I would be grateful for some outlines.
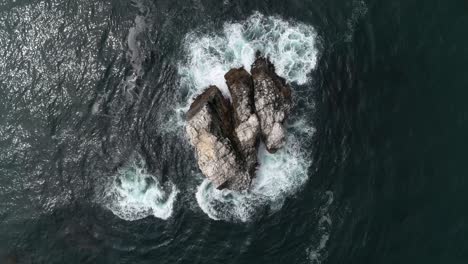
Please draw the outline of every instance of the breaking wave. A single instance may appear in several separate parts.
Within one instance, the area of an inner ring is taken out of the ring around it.
[[[182,87],[188,95],[187,99],[179,110],[181,114],[186,112],[195,95],[200,93],[208,86],[213,84],[219,87],[226,97],[230,97],[229,92],[225,83],[224,75],[229,69],[242,66],[249,71],[257,50],[269,57],[275,66],[277,74],[283,77],[290,83],[301,85],[307,84],[308,74],[316,67],[318,51],[316,47],[317,36],[313,27],[302,23],[287,21],[279,17],[265,16],[257,12],[241,23],[226,23],[219,34],[211,34],[201,35],[194,32],[188,34],[185,40],[185,49],[187,53],[187,60],[179,66]],[[299,117],[300,121],[288,127],[289,134],[286,146],[275,154],[271,154],[266,151],[264,145],[260,147],[258,155],[260,165],[250,191],[241,193],[228,190],[218,190],[212,186],[209,180],[205,179],[197,189],[196,198],[201,209],[211,218],[216,220],[237,221],[248,221],[259,212],[266,208],[272,211],[280,210],[286,198],[292,195],[305,184],[308,178],[308,169],[310,165],[310,153],[301,147],[300,142],[306,138],[310,138],[314,130],[310,123]]]
[[[310,71],[315,68],[317,61],[317,51],[316,46],[317,34],[312,26],[301,23],[286,21],[278,17],[266,17],[257,12],[241,23],[226,23],[220,35],[200,35],[195,32],[188,34],[185,40],[185,48],[188,54],[187,61],[178,67],[182,78],[182,85],[186,85],[191,98],[196,94],[201,92],[208,86],[213,84],[219,87],[227,97],[229,93],[223,75],[232,68],[244,66],[249,73],[257,50],[269,57],[275,66],[277,74],[289,81],[304,85],[308,80],[307,76]]]
[[[224,189],[225,190],[218,190],[214,188],[209,180],[205,179],[198,189],[196,195],[197,201],[202,210],[211,218],[215,220],[219,220],[240,221],[245,222],[251,220],[260,210],[266,206],[272,211],[276,211],[280,209],[287,197],[294,194],[308,180],[308,168],[310,164],[310,160],[300,148],[299,142],[294,136],[290,136],[285,147],[274,154],[268,153],[263,143],[259,148],[258,157],[260,165],[256,176],[253,180],[251,190],[241,193]]]
[[[128,166],[121,168],[115,176],[106,193],[105,202],[106,207],[112,211],[116,216],[128,221],[132,221],[141,219],[151,215],[161,219],[167,219],[172,215],[173,207],[178,191],[174,184],[169,183],[165,186],[161,185],[156,177],[146,172],[143,162],[139,161],[134,161]]]

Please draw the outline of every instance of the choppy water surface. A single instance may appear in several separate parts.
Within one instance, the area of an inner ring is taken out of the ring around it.
[[[461,140],[463,133],[448,137],[452,128],[466,128],[466,119],[459,104],[464,96],[454,92],[441,97],[436,89],[447,73],[436,62],[462,63],[464,45],[453,40],[462,34],[462,29],[438,18],[448,14],[462,26],[468,19],[460,13],[467,5],[426,3],[423,7],[401,1],[380,3],[368,1],[152,1],[138,0],[92,1],[0,1],[0,260],[15,263],[418,263],[442,260],[463,263],[463,254],[451,254],[441,241],[456,241],[466,228],[462,218],[449,209],[448,218],[440,218],[430,208],[444,212],[443,202],[449,202],[455,208],[467,200],[458,190],[463,186],[458,179],[439,184],[436,176],[455,167],[459,156],[456,151],[439,158],[436,153],[454,149],[447,138]],[[229,97],[223,76],[230,68],[243,66],[249,71],[257,49],[267,55],[293,89],[294,108],[287,125],[288,137],[286,148],[269,155],[261,145],[258,155],[260,166],[251,191],[242,193],[214,189],[198,170],[193,152],[184,135],[184,114],[194,97],[208,85],[215,84]],[[453,191],[443,199],[436,200],[430,195],[445,186]],[[453,80],[463,87],[463,75],[453,71]],[[435,123],[446,137],[433,137]],[[437,55],[442,49],[450,54],[442,58]],[[420,26],[420,21],[427,21],[429,30]],[[449,102],[450,107],[429,107]]]

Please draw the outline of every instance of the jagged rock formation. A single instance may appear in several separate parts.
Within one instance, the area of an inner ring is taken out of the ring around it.
[[[255,112],[254,93],[253,81],[249,73],[243,68],[238,69],[232,69],[224,75],[231,95],[234,110],[233,114],[234,118],[235,133],[239,142],[239,149],[241,152],[247,172],[253,177],[257,163],[257,150],[260,128],[259,120]]]
[[[250,184],[250,177],[243,167],[242,158],[237,149],[238,144],[234,136],[234,131],[232,113],[232,106],[228,100],[224,98],[219,89],[215,86],[210,86],[207,90],[196,98],[192,104],[187,114],[188,122],[186,130],[189,140],[196,150],[199,166],[204,175],[211,180],[216,187],[220,189],[225,187],[236,190],[243,190],[248,188]]]
[[[252,66],[252,76],[244,68],[232,69],[224,75],[231,95],[232,103],[224,97],[216,86],[211,86],[195,99],[187,114],[187,121],[186,131],[190,142],[195,148],[199,166],[204,175],[212,181],[216,188],[220,189],[225,188],[235,190],[245,190],[249,188],[251,180],[255,175],[255,171],[257,164],[257,151],[260,138],[264,141],[268,151],[275,152],[283,146],[285,141],[285,134],[284,123],[291,107],[291,91],[282,78],[276,75],[274,67],[268,60],[257,55],[257,59]]]
[[[254,98],[256,111],[260,122],[262,137],[269,152],[275,152],[284,145],[286,133],[284,127],[284,123],[291,107],[291,90],[286,84],[285,80],[276,74],[273,64],[266,59],[258,56],[252,67],[252,77],[254,82],[255,92]]]

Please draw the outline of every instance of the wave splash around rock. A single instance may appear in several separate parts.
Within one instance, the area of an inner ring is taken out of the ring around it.
[[[187,113],[187,121],[186,132],[189,140],[195,150],[199,167],[202,172],[214,185],[218,189],[228,189],[238,191],[248,190],[252,180],[255,176],[258,165],[257,154],[260,142],[264,143],[268,152],[274,153],[285,145],[286,133],[284,124],[291,108],[291,90],[284,80],[276,74],[274,66],[268,59],[263,57],[257,52],[255,61],[252,65],[250,74],[242,67],[229,70],[224,76],[231,97],[231,101],[225,98],[219,88],[213,85],[196,97]]]

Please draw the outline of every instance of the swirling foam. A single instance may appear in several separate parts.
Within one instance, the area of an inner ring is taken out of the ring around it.
[[[209,180],[205,179],[198,189],[196,195],[197,201],[202,210],[211,218],[215,220],[220,220],[239,221],[245,222],[251,220],[256,213],[266,206],[273,211],[279,210],[287,197],[294,194],[308,180],[308,168],[310,164],[310,160],[300,148],[298,140],[293,136],[289,136],[286,147],[273,154],[267,152],[263,144],[259,147],[258,158],[260,165],[256,176],[253,181],[251,190],[241,193],[224,189],[225,190],[218,190],[214,188]]]
[[[170,183],[164,188],[153,175],[147,173],[141,163],[133,162],[128,166],[120,169],[114,178],[112,183],[109,187],[106,196],[106,207],[112,211],[116,215],[122,219],[132,221],[144,218],[151,215],[161,219],[167,219],[171,216],[178,191],[175,185]]]
[[[186,112],[195,95],[200,93],[208,86],[213,84],[219,87],[226,97],[230,96],[223,76],[229,69],[242,66],[249,71],[257,50],[269,57],[274,64],[277,73],[291,83],[302,85],[308,81],[308,75],[316,65],[318,52],[316,46],[317,35],[313,27],[302,23],[286,21],[278,17],[266,17],[259,13],[255,13],[242,23],[226,23],[220,35],[212,34],[202,35],[192,32],[185,38],[185,47],[187,54],[187,60],[179,66],[179,72],[181,76],[181,86],[188,96],[180,109],[181,113]],[[265,208],[276,210],[280,208],[287,197],[292,195],[308,180],[308,168],[310,164],[309,153],[302,149],[299,143],[305,139],[310,137],[314,130],[309,123],[304,121],[288,128],[289,135],[285,148],[274,154],[267,153],[263,145],[259,151],[258,157],[261,165],[250,191],[241,193],[227,190],[216,190],[208,180],[204,180],[198,188],[196,195],[197,202],[203,211],[211,218],[217,220],[240,221],[248,221],[258,212]]]
[[[302,23],[286,21],[278,17],[266,17],[257,12],[242,23],[226,23],[220,35],[199,35],[195,32],[188,34],[185,40],[185,48],[188,53],[187,61],[178,68],[182,78],[182,84],[187,86],[191,98],[196,94],[202,92],[208,85],[216,85],[222,90],[223,94],[229,97],[229,93],[223,75],[232,68],[244,66],[249,72],[254,59],[257,49],[274,63],[277,74],[283,77],[289,82],[294,82],[301,85],[306,83],[308,73],[315,68],[317,61],[317,53],[316,44],[317,36],[313,27]]]
[[[327,258],[328,254],[326,250],[327,244],[330,238],[330,233],[332,228],[333,222],[329,210],[334,200],[334,195],[332,191],[327,191],[323,197],[326,201],[325,204],[321,206],[318,212],[319,219],[317,229],[317,233],[314,233],[314,240],[312,245],[306,249],[306,253],[307,257],[311,264],[319,264],[323,262]]]

